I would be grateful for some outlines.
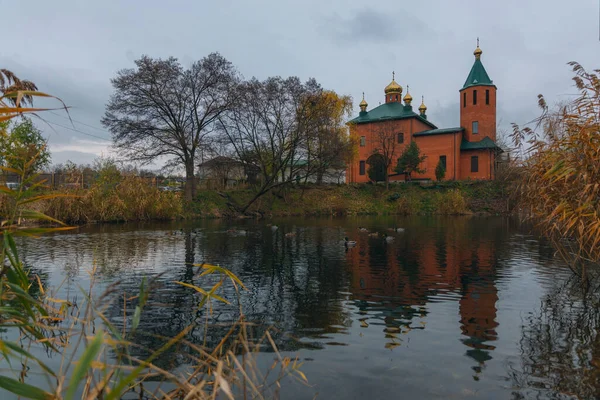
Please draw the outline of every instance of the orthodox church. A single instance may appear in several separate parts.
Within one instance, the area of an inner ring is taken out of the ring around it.
[[[445,180],[481,179],[489,180],[494,179],[496,158],[501,150],[496,144],[496,96],[497,88],[489,77],[481,61],[482,51],[477,43],[474,63],[463,86],[459,91],[460,111],[460,127],[440,129],[428,119],[426,107],[423,100],[417,113],[413,111],[412,98],[407,86],[406,96],[402,97],[403,89],[395,80],[394,75],[391,83],[385,87],[385,103],[370,110],[364,96],[361,102],[359,115],[349,122],[350,134],[358,145],[357,155],[346,171],[346,183],[369,182],[373,176],[380,176],[375,180],[384,180],[384,174],[388,174],[390,181],[404,181],[405,175],[395,171],[397,160],[411,141],[415,141],[425,159],[419,168],[425,172],[419,174],[413,173],[411,179],[435,179],[435,168],[440,162],[445,168]],[[386,158],[392,161],[386,169],[384,161]],[[369,167],[378,172],[369,174]]]

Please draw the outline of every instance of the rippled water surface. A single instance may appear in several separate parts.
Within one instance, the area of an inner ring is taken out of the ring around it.
[[[209,221],[141,225],[131,224],[82,227],[74,233],[57,234],[21,241],[23,260],[50,287],[59,288],[61,295],[75,301],[82,296],[78,288],[89,284],[89,270],[95,265],[102,286],[118,281],[117,291],[135,294],[143,277],[161,274],[142,318],[141,328],[147,333],[174,335],[199,317],[194,292],[173,282],[201,283],[191,264],[205,262],[227,267],[240,277],[249,290],[242,295],[242,306],[248,320],[278,329],[276,339],[281,352],[304,359],[303,369],[311,384],[310,388],[292,382],[282,393],[284,399],[337,398],[345,399],[436,398],[594,398],[599,395],[598,302],[594,296],[583,294],[567,269],[553,257],[552,249],[513,221],[502,218],[446,218],[418,217],[402,219],[375,218],[359,219],[289,219],[264,222],[248,221]],[[238,317],[234,307],[218,306],[213,316],[216,321],[226,322]],[[124,305],[117,301],[108,309],[108,317],[118,326],[122,326]],[[181,362],[176,354],[168,353],[156,362],[165,368],[175,368]],[[395,238],[391,243],[358,230],[360,225],[372,232],[386,232]],[[267,366],[273,359],[273,353],[263,353],[260,358]],[[358,241],[355,247],[345,248],[343,237]],[[192,332],[191,340],[203,341],[203,332]],[[238,235],[226,231],[233,227],[246,231]],[[386,230],[397,226],[405,229],[401,234]],[[233,289],[227,286],[225,296],[233,298]],[[268,222],[278,225],[274,231]]]

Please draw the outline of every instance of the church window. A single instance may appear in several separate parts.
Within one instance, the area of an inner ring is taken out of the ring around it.
[[[473,121],[472,124],[472,132],[473,134],[477,134],[479,133],[478,130],[478,121]]]
[[[397,140],[398,144],[400,144],[404,143],[404,134],[402,133],[398,133],[397,136]]]
[[[396,99],[394,100],[398,101],[398,95],[396,95]]]
[[[471,172],[478,172],[478,156],[472,156],[471,159]]]
[[[486,90],[486,105],[489,105],[490,104],[489,99],[490,101],[489,90]]]
[[[442,166],[445,171],[447,167],[446,166],[446,155],[442,155],[439,157],[440,163]]]
[[[366,169],[366,162],[364,161],[360,161],[359,166],[359,175],[365,175]]]
[[[477,90],[473,90],[473,105],[476,105],[477,103]]]
[[[463,92],[463,107],[464,109],[467,105],[467,96],[466,92]]]
[[[360,145],[361,147],[365,147],[366,145],[366,138],[365,136],[361,136],[360,139]]]

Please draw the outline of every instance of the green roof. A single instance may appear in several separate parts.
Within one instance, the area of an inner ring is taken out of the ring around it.
[[[457,133],[461,132],[465,129],[461,127],[457,127],[453,128],[435,129],[423,131],[415,133],[413,136],[426,136],[433,135],[446,134]]]
[[[483,85],[486,86],[494,86],[493,81],[489,77],[480,59],[476,59],[467,78],[463,87],[463,89],[467,88],[467,87]]]
[[[462,140],[460,148],[461,151],[468,150],[473,150],[490,149],[503,151],[496,144],[493,140],[486,136],[486,137],[481,140],[477,142],[470,142],[464,139]]]
[[[406,106],[399,102],[390,102],[382,104],[375,108],[367,112],[361,112],[358,117],[357,117],[348,122],[354,124],[358,124],[376,122],[390,120],[396,120],[412,118],[416,118],[434,129],[438,128],[432,123],[418,114],[412,111],[412,107]]]

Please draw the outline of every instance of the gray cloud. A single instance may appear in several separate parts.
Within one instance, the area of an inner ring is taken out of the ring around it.
[[[55,165],[64,164],[68,161],[78,164],[82,165],[93,164],[93,162],[98,156],[94,153],[83,152],[77,151],[61,151],[57,152],[52,152],[52,164]]]
[[[422,21],[418,18],[404,13],[401,17],[395,13],[391,13],[372,7],[357,10],[349,17],[342,16],[337,13],[331,15],[324,18],[321,26],[321,30],[332,37],[337,41],[358,43],[363,42],[386,43],[408,41],[417,38],[421,39],[434,37],[434,31]]]

